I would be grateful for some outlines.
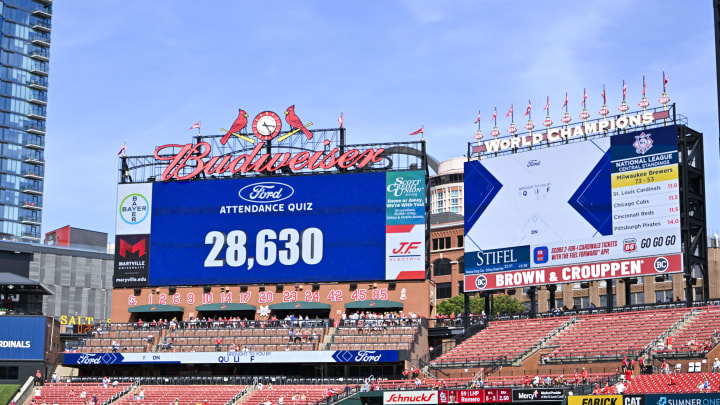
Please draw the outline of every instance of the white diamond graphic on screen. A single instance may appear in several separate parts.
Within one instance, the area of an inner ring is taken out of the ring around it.
[[[114,360],[114,356],[110,354],[105,354],[102,358],[104,364],[112,364],[113,360]]]
[[[339,354],[338,358],[339,357],[345,361],[345,362],[349,362],[353,357],[352,354],[346,351],[344,351],[340,353]]]

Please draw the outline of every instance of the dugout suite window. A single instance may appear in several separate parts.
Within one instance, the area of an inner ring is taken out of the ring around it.
[[[0,380],[17,380],[19,376],[19,367],[15,366],[0,366]]]
[[[452,289],[451,284],[452,283],[449,282],[445,283],[438,283],[436,286],[436,298],[439,299],[451,298],[452,296]]]

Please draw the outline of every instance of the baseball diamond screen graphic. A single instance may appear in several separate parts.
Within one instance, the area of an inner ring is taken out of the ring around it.
[[[465,163],[465,291],[489,290],[547,284],[682,272],[677,136],[676,126],[666,126],[573,143],[558,147],[545,148]]]
[[[399,171],[324,175],[131,184],[120,184],[118,194],[115,287],[213,284],[423,279],[425,274],[425,171]]]

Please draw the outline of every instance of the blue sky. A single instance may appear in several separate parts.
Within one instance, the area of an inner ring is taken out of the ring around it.
[[[429,153],[440,160],[464,155],[477,127],[473,123],[480,108],[483,112],[485,134],[489,133],[493,106],[498,105],[500,126],[510,125],[504,114],[513,102],[519,124],[528,99],[532,99],[537,122],[546,96],[550,96],[554,122],[559,122],[565,91],[570,92],[570,113],[576,122],[584,86],[588,88],[588,109],[595,118],[602,103],[600,93],[605,82],[611,112],[621,103],[622,79],[627,80],[629,105],[636,106],[641,97],[642,75],[647,74],[648,98],[655,107],[662,91],[662,69],[669,75],[668,94],[692,127],[705,134],[706,181],[709,230],[720,230],[718,163],[718,120],[712,2],[640,1],[565,2],[507,1],[295,1],[76,0],[54,3],[47,130],[43,233],[65,225],[113,233],[118,161],[116,154],[126,139],[129,155],[151,154],[159,144],[188,142],[195,132],[187,129],[201,119],[203,135],[217,134],[232,123],[240,107],[253,116],[264,109],[280,112],[293,103],[302,120],[312,120],[318,128],[334,127],[342,110],[349,143],[403,141],[424,122]]]

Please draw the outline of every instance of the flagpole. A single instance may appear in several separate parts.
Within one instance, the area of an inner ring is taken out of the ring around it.
[[[606,102],[606,91],[605,84],[603,84],[603,90],[602,94],[603,100],[603,106],[599,113],[603,118],[606,122],[607,120],[606,116],[609,114],[609,110],[607,109]],[[608,135],[607,134],[607,125],[603,128],[604,136]]]
[[[483,134],[481,128],[481,110],[479,110],[478,115],[477,124],[478,122],[478,129],[474,137],[478,142],[478,146],[481,146],[482,142]]]
[[[666,92],[666,88],[667,82],[666,76],[664,70],[663,71],[663,91],[662,96],[659,100],[659,101],[662,105],[663,103],[664,111],[668,111],[667,105],[671,99],[667,96]],[[667,115],[665,119],[664,117],[664,125],[667,126]]]
[[[532,122],[531,110],[532,106],[530,98],[528,102],[527,112],[528,118],[528,122],[525,126],[525,128],[529,131],[530,139],[531,139],[530,146],[530,150],[532,150],[533,142],[532,143],[533,138],[532,129],[533,131],[534,125]]]
[[[585,87],[584,89],[582,107],[583,105],[583,111],[580,115],[580,118],[583,119],[583,127],[586,127],[587,123],[587,119],[590,115],[588,111],[587,110],[586,99],[587,101],[587,92]],[[588,133],[584,132],[584,140],[587,140],[587,134]]]
[[[643,84],[642,99],[640,103],[638,104],[643,110],[643,116],[646,112],[646,107],[649,106],[649,102],[647,101],[646,94],[646,83],[645,76],[643,73]],[[646,129],[647,127],[644,123],[642,128]]]
[[[547,96],[546,101],[546,105],[545,110],[547,111],[546,114],[546,118],[543,124],[546,128],[546,140],[548,145],[550,144],[550,140],[548,134],[550,126],[552,126],[553,123],[550,116],[549,103],[549,96]]]
[[[571,118],[568,111],[568,94],[566,91],[566,96],[564,105],[565,109],[565,113],[561,120],[566,125],[566,129],[569,129],[569,123],[571,120]],[[568,141],[567,137],[566,139],[566,143]]]
[[[621,106],[617,108],[623,113],[623,117],[627,116],[626,115],[626,111],[630,108],[629,107],[626,102],[626,84],[624,79],[623,82],[623,100]]]

